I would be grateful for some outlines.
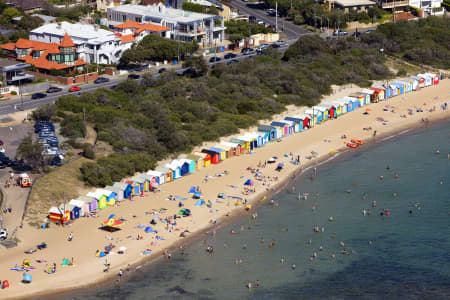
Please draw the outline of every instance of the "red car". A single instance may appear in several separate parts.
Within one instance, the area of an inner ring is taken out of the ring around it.
[[[82,90],[81,89],[81,87],[75,85],[71,87],[70,87],[68,91],[70,92],[74,92]]]

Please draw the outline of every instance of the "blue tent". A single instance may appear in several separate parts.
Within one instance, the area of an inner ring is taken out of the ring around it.
[[[145,228],[145,232],[148,233],[156,233],[158,232],[151,227],[149,226]]]
[[[196,188],[194,187],[192,187],[190,188],[188,193],[190,194],[194,194],[196,192]]]
[[[253,184],[253,182],[249,179],[243,184],[246,185],[252,186]]]
[[[205,202],[203,199],[201,199],[199,200],[195,203],[196,206],[200,206],[206,203]]]

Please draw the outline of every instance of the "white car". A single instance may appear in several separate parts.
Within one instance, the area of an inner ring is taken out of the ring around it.
[[[284,46],[288,44],[284,41],[280,40],[277,41],[273,44],[276,44],[280,46]]]
[[[6,240],[8,236],[8,233],[6,228],[2,228],[4,229],[0,229],[0,241]]]
[[[6,152],[4,148],[0,148],[0,153],[5,153]]]

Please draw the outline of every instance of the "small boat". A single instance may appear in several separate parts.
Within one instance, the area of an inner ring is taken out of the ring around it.
[[[346,147],[355,148],[359,148],[359,145],[355,143],[350,143],[350,142],[346,144],[348,146]]]
[[[351,139],[351,143],[352,142],[359,145],[364,145],[364,141],[356,139]]]

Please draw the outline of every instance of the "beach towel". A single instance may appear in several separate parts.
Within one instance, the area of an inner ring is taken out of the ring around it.
[[[148,226],[145,228],[145,232],[148,233],[157,233],[157,231],[152,228],[153,227]]]

